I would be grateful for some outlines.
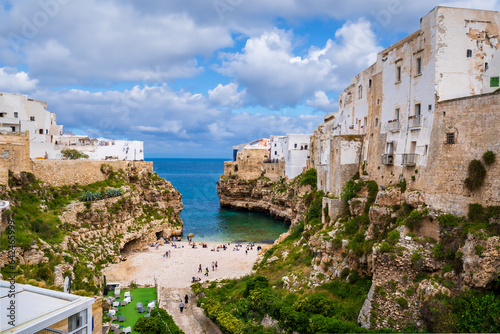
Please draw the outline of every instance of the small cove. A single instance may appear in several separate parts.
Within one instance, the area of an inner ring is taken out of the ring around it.
[[[271,242],[278,238],[280,234],[288,231],[288,225],[272,218],[268,214],[226,209],[220,207],[216,189],[216,183],[224,171],[224,159],[158,159],[146,159],[153,162],[154,171],[161,177],[171,182],[176,189],[182,194],[184,207],[181,217],[184,223],[184,236],[193,232],[196,241],[215,242],[233,242],[237,241],[260,242]]]

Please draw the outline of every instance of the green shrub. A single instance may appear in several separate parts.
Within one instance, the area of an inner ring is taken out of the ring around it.
[[[396,300],[396,301],[399,305],[400,307],[404,309],[408,308],[408,302],[406,298],[402,297],[398,297]]]
[[[389,253],[393,251],[393,246],[390,245],[384,240],[381,245],[379,251],[380,249],[380,253]]]
[[[316,169],[313,168],[308,170],[302,175],[302,177],[299,182],[300,185],[310,185],[313,190],[316,190],[317,186],[317,173]]]
[[[342,270],[340,274],[340,278],[343,280],[344,280],[348,277],[350,273],[350,269],[347,267],[343,269]]]
[[[390,245],[394,245],[398,243],[400,238],[400,233],[396,230],[394,230],[388,233],[388,240],[387,240]]]
[[[341,195],[340,196],[343,201],[347,204],[349,200],[350,200],[356,196],[357,194],[361,189],[364,183],[361,181],[357,182],[353,180],[348,180],[344,186],[343,186]]]
[[[468,190],[473,191],[479,189],[484,183],[486,176],[486,170],[484,166],[480,160],[475,159],[470,162],[468,169],[468,176],[464,182],[465,185]]]
[[[65,159],[74,160],[82,158],[84,159],[88,159],[89,157],[88,155],[79,151],[75,149],[71,149],[68,148],[60,150],[64,160]]]
[[[245,291],[243,295],[244,297],[248,297],[249,296],[251,291],[256,290],[260,290],[265,289],[269,287],[269,282],[267,278],[263,276],[257,276],[246,283],[246,287]]]
[[[490,166],[491,165],[495,162],[496,158],[496,154],[492,151],[488,150],[490,151],[486,151],[483,155],[482,158],[486,166]]]

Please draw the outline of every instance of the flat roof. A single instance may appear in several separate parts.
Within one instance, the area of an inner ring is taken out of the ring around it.
[[[2,311],[0,321],[0,333],[33,333],[56,323],[92,305],[95,298],[84,297],[32,286],[31,285],[15,284],[15,288],[11,290],[11,284],[6,281],[0,281],[0,302]]]

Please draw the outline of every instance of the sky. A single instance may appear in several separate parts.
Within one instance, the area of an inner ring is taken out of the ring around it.
[[[351,78],[375,62],[377,53],[418,29],[420,19],[438,5],[495,10],[500,10],[500,0],[452,0],[448,1],[366,0],[337,1],[329,0],[141,0],[0,0],[0,92],[20,93],[48,103],[47,110],[57,114],[57,121],[74,134],[85,134],[92,137],[144,141],[146,158],[231,158],[232,146],[259,138],[290,133],[312,133],[322,121],[325,114],[337,111],[337,97],[350,83]]]

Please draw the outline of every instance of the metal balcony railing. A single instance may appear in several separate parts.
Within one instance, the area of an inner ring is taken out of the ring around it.
[[[412,128],[417,128],[421,127],[421,116],[419,115],[414,115],[409,117],[409,127]]]
[[[388,126],[389,124],[389,131],[394,132],[396,132],[400,130],[400,124],[399,120],[395,119],[397,120],[393,120],[389,121]]]
[[[393,165],[394,163],[394,154],[383,154],[381,163],[387,165]]]
[[[405,153],[407,154],[402,154],[402,165],[405,166],[409,166],[409,167],[417,165],[416,164],[417,156],[419,155],[415,154]]]

